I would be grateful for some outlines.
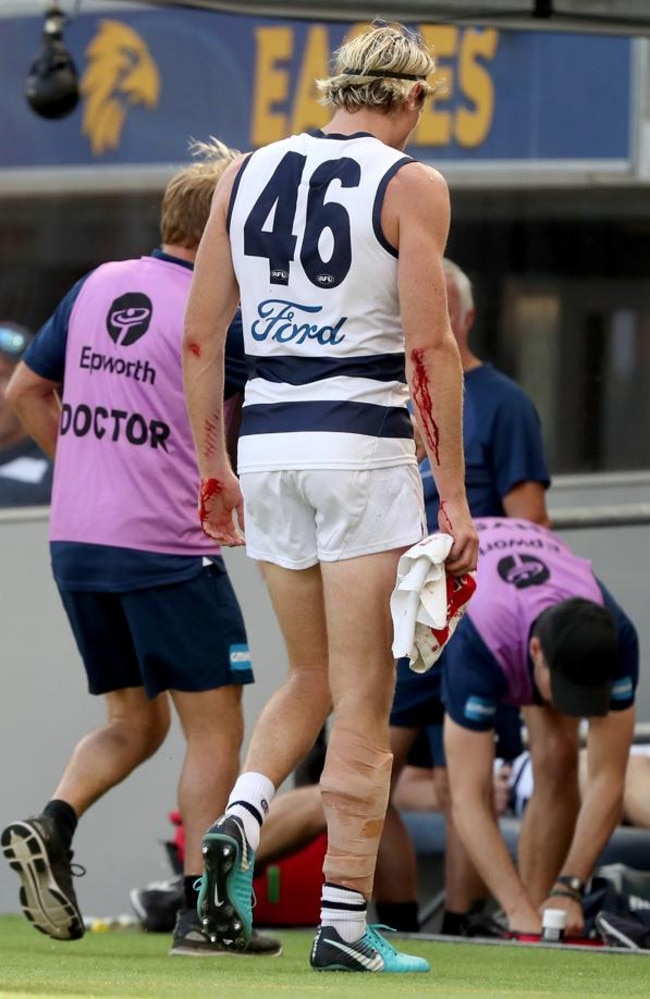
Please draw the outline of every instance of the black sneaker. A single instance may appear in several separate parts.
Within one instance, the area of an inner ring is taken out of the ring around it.
[[[132,889],[129,894],[131,905],[141,921],[144,930],[151,933],[160,932],[168,933],[174,930],[177,915],[184,905],[184,891],[183,874],[166,881],[154,882],[147,885],[142,889]]]
[[[278,940],[259,934],[253,930],[246,950],[235,951],[218,942],[213,942],[202,929],[196,910],[186,909],[178,912],[170,956],[203,956],[212,957],[235,956],[280,956],[282,952],[282,945]]]
[[[64,940],[75,940],[83,937],[85,930],[72,881],[73,874],[80,875],[85,873],[83,867],[73,871],[71,863],[73,854],[63,845],[53,821],[49,816],[41,815],[24,821],[13,822],[4,829],[1,838],[2,850],[11,867],[21,879],[20,902],[25,916],[39,931],[55,939]]]
[[[200,881],[197,909],[202,928],[211,939],[218,941],[233,950],[245,950],[251,938],[252,926],[253,879],[255,854],[248,843],[241,820],[234,815],[225,815],[212,826],[203,837],[202,848],[204,871]]]
[[[605,944],[609,946],[634,950],[650,950],[650,929],[639,921],[604,910],[596,915],[596,926]]]

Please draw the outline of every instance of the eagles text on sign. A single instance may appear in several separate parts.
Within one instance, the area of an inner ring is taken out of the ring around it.
[[[0,16],[0,120],[5,139],[0,148],[0,168],[175,164],[187,160],[189,142],[215,135],[234,148],[249,149],[298,131],[322,127],[329,114],[318,102],[313,80],[328,75],[333,54],[348,34],[360,26],[258,19],[196,10],[125,9],[123,15],[106,17],[79,12],[66,29],[66,42],[78,68],[81,99],[71,116],[56,122],[35,116],[22,96],[25,75],[40,40],[41,18]],[[625,38],[533,32],[499,32],[491,28],[417,25],[437,54],[440,91],[427,103],[409,151],[432,162],[464,164],[554,162],[630,162],[633,148],[632,123],[633,40]]]

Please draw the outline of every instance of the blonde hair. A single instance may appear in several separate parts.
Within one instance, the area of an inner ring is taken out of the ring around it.
[[[474,310],[474,299],[472,285],[470,280],[463,270],[454,262],[447,258],[443,258],[443,272],[454,281],[458,292],[463,318],[467,315],[467,313]]]
[[[209,215],[215,187],[229,163],[239,155],[239,151],[230,148],[214,137],[210,137],[208,142],[192,141],[189,147],[190,154],[200,160],[187,166],[174,175],[168,183],[163,196],[161,212],[160,227],[162,243],[186,248],[192,250],[198,246]]]
[[[330,78],[316,81],[316,85],[321,94],[320,104],[352,112],[364,108],[386,113],[406,101],[414,88],[419,86],[423,100],[438,88],[427,81],[436,68],[435,58],[420,35],[400,24],[373,21],[369,29],[346,42],[335,54],[333,74]]]

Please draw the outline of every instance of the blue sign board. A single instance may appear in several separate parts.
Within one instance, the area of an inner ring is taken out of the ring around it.
[[[0,168],[159,165],[186,161],[189,141],[216,136],[234,148],[247,150],[294,132],[322,126],[330,115],[318,102],[313,80],[329,75],[332,57],[351,25],[269,20],[195,10],[130,10],[107,16],[79,13],[66,29],[65,40],[77,66],[82,95],[72,115],[56,122],[38,118],[24,98],[25,77],[41,41],[42,19],[34,17],[0,18],[0,126]],[[489,28],[417,25],[437,52],[442,90],[428,103],[408,151],[433,163],[484,164],[550,162],[619,162],[632,160],[632,104],[633,42],[630,38],[529,32],[502,32]]]

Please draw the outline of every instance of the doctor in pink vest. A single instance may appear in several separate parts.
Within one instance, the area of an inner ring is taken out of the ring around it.
[[[71,843],[79,818],[96,801],[159,749],[169,729],[171,706],[177,712],[187,745],[177,795],[187,837],[184,878],[184,904],[175,926],[172,955],[218,955],[224,950],[204,935],[196,914],[195,882],[201,871],[201,835],[224,806],[238,772],[243,729],[242,686],[254,680],[243,617],[218,546],[202,532],[196,508],[198,471],[183,391],[181,353],[184,315],[196,254],[217,182],[234,153],[218,142],[197,146],[198,160],[171,178],[162,201],[160,249],[138,259],[105,263],[78,282],[64,297],[19,364],[6,393],[29,434],[55,462],[50,528],[52,568],[86,671],[90,693],[106,697],[107,724],[87,734],[76,747],[41,815],[8,824],[1,836],[3,853],[22,881],[21,903],[26,916],[39,930],[56,939],[71,940],[84,936],[84,924],[72,882]],[[225,384],[226,409],[244,383],[241,329],[233,322]],[[246,953],[279,953],[279,943],[257,935]]]

